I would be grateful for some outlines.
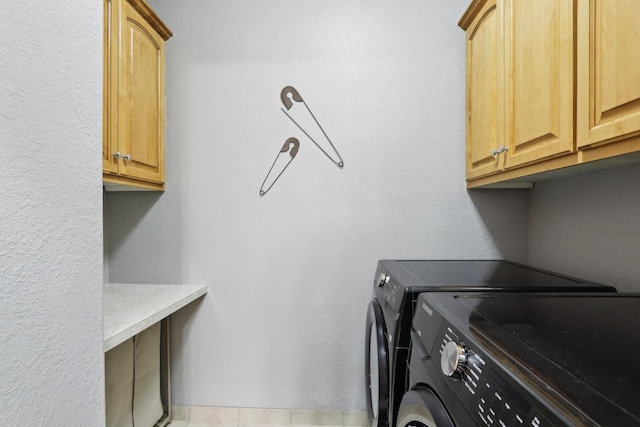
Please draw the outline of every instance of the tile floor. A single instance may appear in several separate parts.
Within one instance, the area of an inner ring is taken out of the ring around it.
[[[172,406],[173,420],[169,427],[344,427],[363,427],[368,425],[366,411],[316,410],[263,409],[247,408],[232,408],[224,407]]]

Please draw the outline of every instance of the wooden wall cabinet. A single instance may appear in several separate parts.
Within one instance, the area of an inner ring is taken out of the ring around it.
[[[501,158],[497,155],[501,138],[503,120],[501,116],[502,112],[497,101],[498,97],[498,90],[502,89],[502,68],[497,65],[502,61],[500,44],[501,39],[498,13],[495,0],[489,0],[478,10],[467,29],[466,50],[467,61],[466,78],[467,96],[466,103],[467,114],[466,118],[467,148],[466,152],[467,162],[467,177],[471,179],[495,173],[502,169]],[[478,98],[488,102],[475,102]]]
[[[466,31],[467,59],[467,187],[527,187],[537,180],[635,162],[640,158],[640,26],[640,2],[604,0],[477,0],[472,2],[458,25]]]
[[[583,148],[598,144],[614,142],[620,139],[640,134],[640,2],[632,0],[620,1],[589,0],[581,2],[578,19],[581,25],[579,29],[578,61],[579,69],[577,93],[578,107],[578,147]]]
[[[173,35],[143,0],[105,0],[104,75],[103,161],[103,181],[107,189],[133,189],[164,190],[164,159],[165,96],[164,91],[165,69],[165,42]]]
[[[574,19],[573,1],[563,0],[537,0],[533,1],[505,0],[502,3],[504,32],[503,47],[505,54],[505,121],[504,145],[509,147],[505,157],[505,168],[514,167],[561,154],[574,152],[573,129],[573,103],[574,79],[573,40]]]

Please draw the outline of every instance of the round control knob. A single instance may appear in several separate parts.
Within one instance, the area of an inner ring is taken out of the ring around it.
[[[378,287],[383,288],[386,286],[390,279],[390,276],[387,274],[383,272],[382,272],[379,277],[378,282]]]
[[[460,379],[466,368],[467,362],[467,352],[466,348],[463,344],[450,341],[445,346],[442,352],[441,359],[441,369],[444,374],[454,379]]]

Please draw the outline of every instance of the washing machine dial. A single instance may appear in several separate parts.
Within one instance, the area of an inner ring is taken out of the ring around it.
[[[459,381],[465,371],[467,366],[467,349],[462,343],[458,343],[454,341],[450,341],[445,346],[441,355],[441,370],[445,375]]]
[[[383,288],[386,286],[390,279],[390,276],[387,274],[383,272],[382,272],[379,277],[378,282],[378,287]]]

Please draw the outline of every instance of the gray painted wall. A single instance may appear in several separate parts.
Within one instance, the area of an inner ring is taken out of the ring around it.
[[[211,292],[203,301],[182,311],[173,319],[173,396],[175,404],[254,407],[364,409],[364,337],[365,315],[378,258],[506,258],[527,261],[528,193],[516,191],[467,192],[464,186],[464,32],[455,26],[469,1],[438,2],[366,0],[195,1],[186,6],[181,2],[157,0],[151,3],[175,34],[167,46],[167,185],[165,194],[108,194],[105,203],[109,234],[109,274],[112,282],[207,283]],[[333,165],[280,111],[280,90],[287,85],[296,86],[346,161],[342,170]],[[258,189],[286,137],[300,138],[300,152],[270,192],[261,198]]]
[[[97,426],[104,424],[103,337],[102,308],[102,201],[100,152],[102,125],[102,33],[103,11],[101,2],[5,2],[0,10],[0,154],[3,163],[0,169],[0,404],[1,424],[8,426],[78,425]]]
[[[613,285],[622,291],[640,291],[640,285],[640,181],[640,165],[636,165],[535,184],[531,198],[529,239],[529,255],[531,264]]]

